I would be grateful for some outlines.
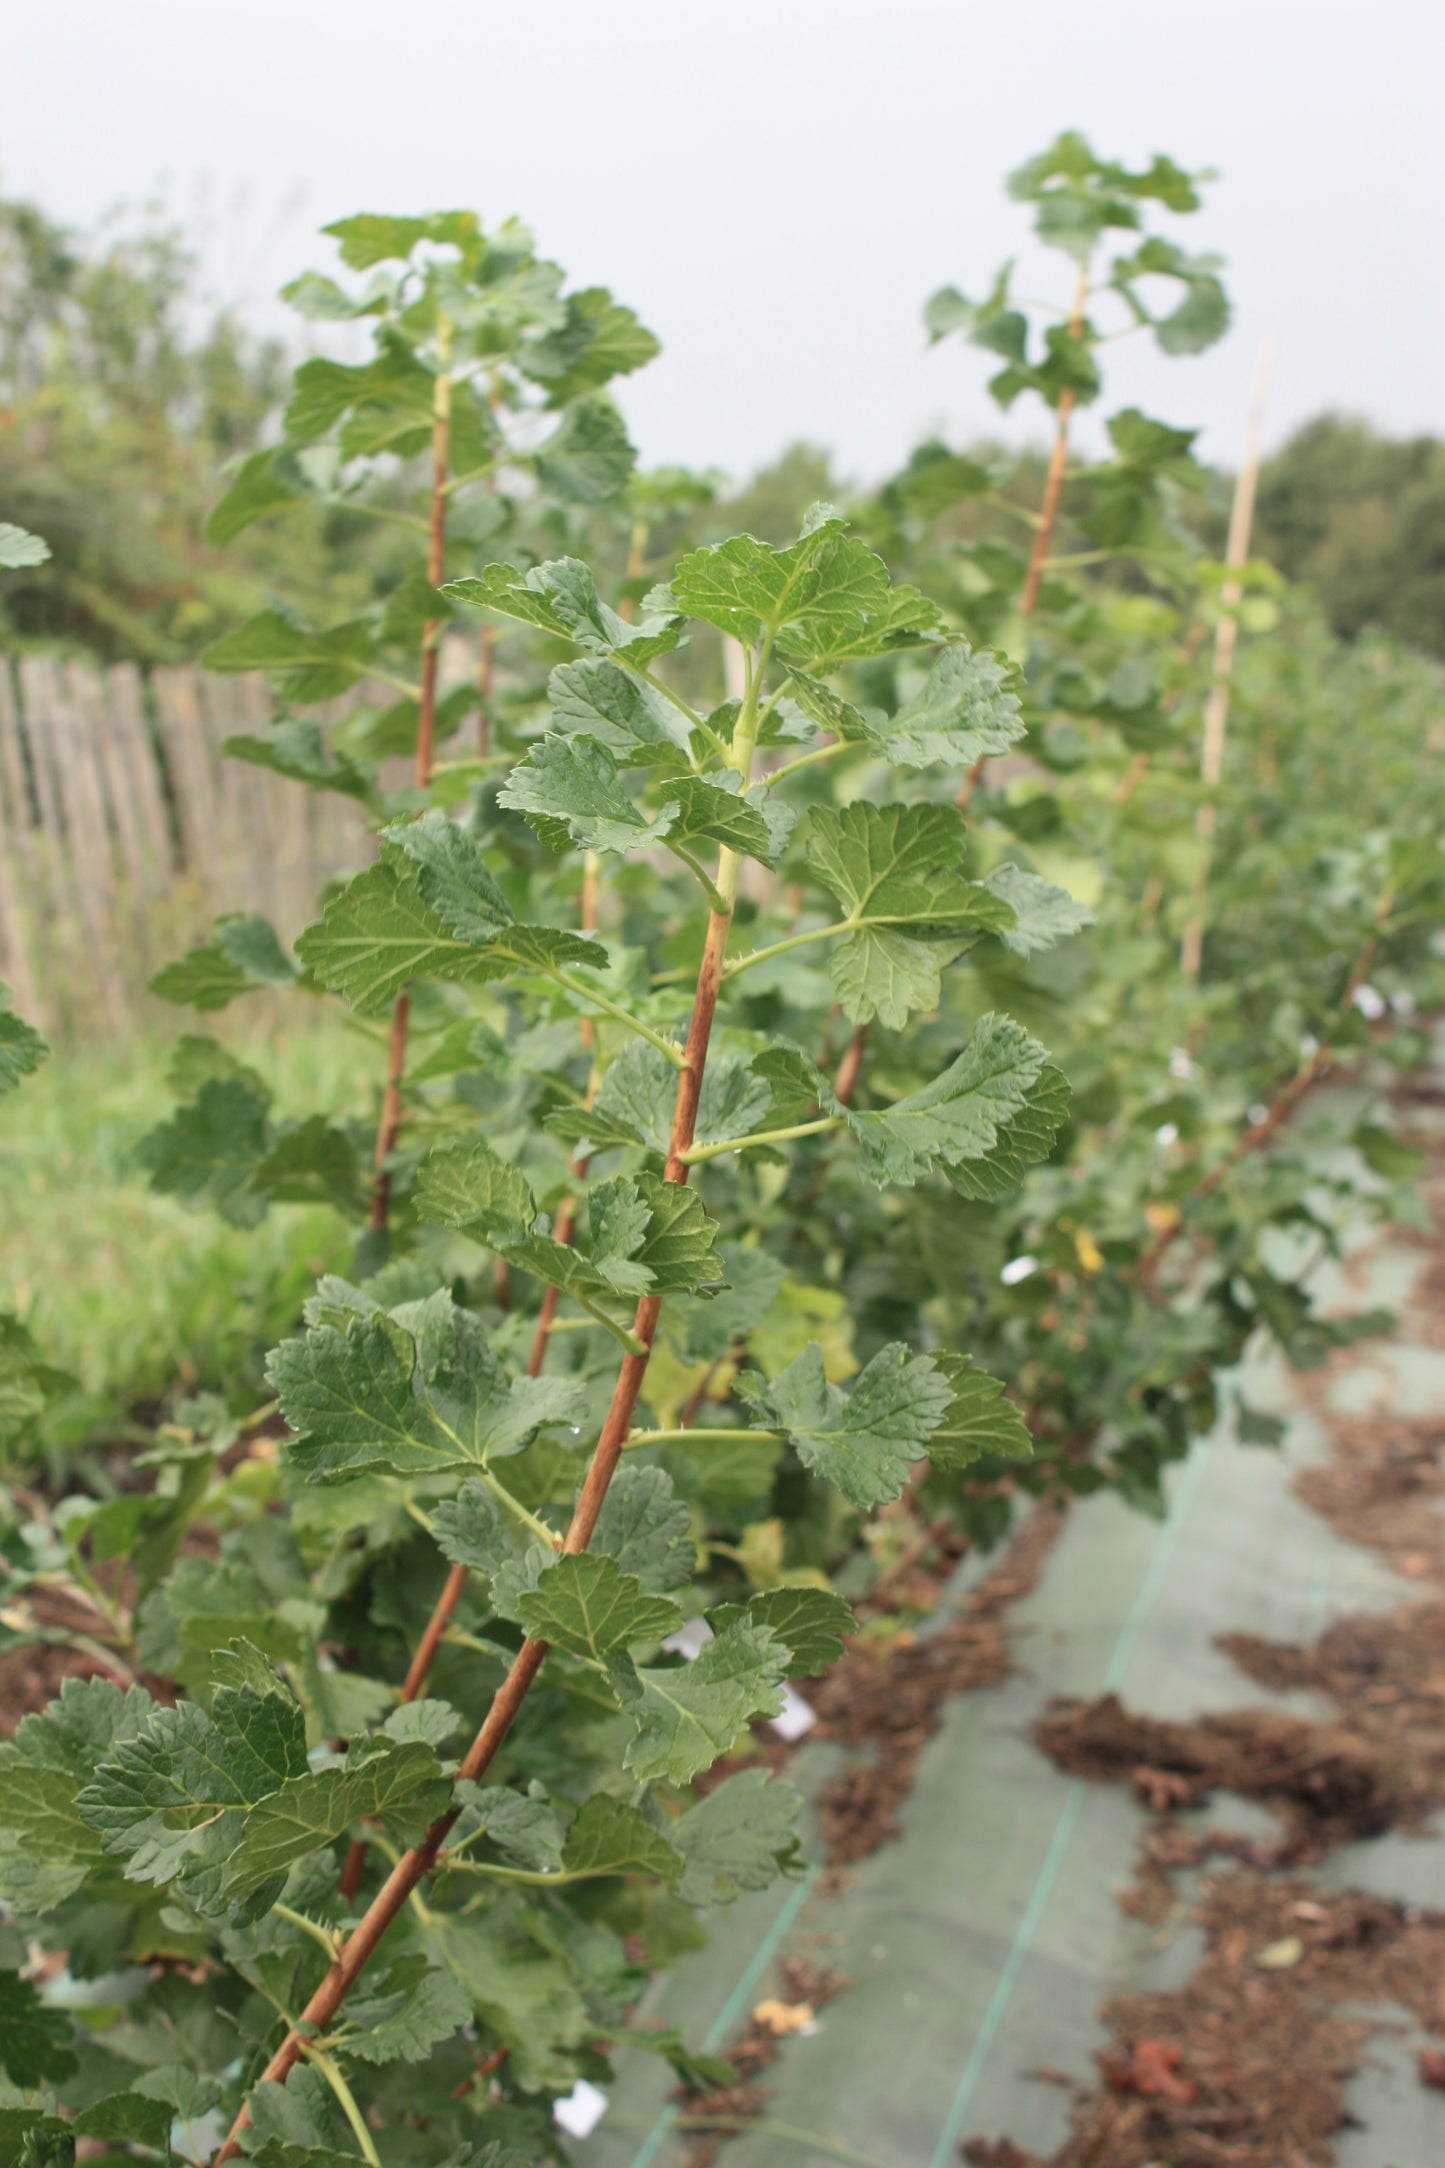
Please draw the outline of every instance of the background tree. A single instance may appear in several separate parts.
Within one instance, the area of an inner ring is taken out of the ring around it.
[[[1382,435],[1363,419],[1328,412],[1305,424],[1261,469],[1258,502],[1258,550],[1290,577],[1313,587],[1334,630],[1349,638],[1370,626],[1386,631],[1429,653],[1445,655],[1445,445],[1430,435],[1396,440]]]

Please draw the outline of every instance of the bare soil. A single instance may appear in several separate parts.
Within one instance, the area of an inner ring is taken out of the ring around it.
[[[1331,1705],[1320,1722],[1261,1706],[1178,1723],[1133,1714],[1114,1697],[1052,1704],[1036,1729],[1037,1743],[1059,1767],[1093,1780],[1128,1784],[1151,1813],[1124,1906],[1156,1920],[1181,1904],[1180,1874],[1226,1855],[1241,1864],[1203,1880],[1190,1913],[1205,1935],[1206,1953],[1194,1975],[1174,1992],[1119,1998],[1102,2012],[1111,2040],[1098,2057],[1098,2080],[1076,2090],[1068,2141],[1045,2160],[1006,2138],[971,2141],[962,2151],[975,2168],[1326,2168],[1337,2159],[1332,2138],[1351,2123],[1345,2085],[1384,2026],[1411,2021],[1445,2039],[1445,1917],[1369,1896],[1319,1889],[1298,1872],[1338,1848],[1394,1829],[1419,1830],[1445,1803],[1445,1512],[1445,1422],[1404,1420],[1387,1410],[1343,1418],[1329,1406],[1328,1385],[1344,1369],[1370,1359],[1364,1347],[1295,1382],[1331,1435],[1330,1461],[1298,1476],[1296,1493],[1346,1538],[1374,1549],[1420,1588],[1420,1600],[1382,1615],[1345,1616],[1309,1645],[1229,1633],[1218,1640],[1246,1678],[1271,1692],[1314,1691]],[[1404,1321],[1413,1341],[1445,1346],[1445,1157],[1435,1145],[1425,1189],[1438,1223]],[[1278,1839],[1261,1842],[1220,1825],[1201,1835],[1179,1823],[1180,1813],[1214,1801],[1224,1818],[1229,1793],[1267,1807],[1279,1818]],[[1445,2049],[1425,2047],[1418,2056],[1422,2084],[1445,2085]],[[1390,2004],[1396,2019],[1360,2014]]]

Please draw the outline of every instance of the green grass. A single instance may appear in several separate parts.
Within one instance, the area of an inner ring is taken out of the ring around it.
[[[13,1310],[29,1327],[45,1360],[74,1374],[80,1389],[51,1410],[44,1436],[61,1447],[116,1429],[176,1392],[217,1389],[243,1411],[266,1398],[261,1367],[267,1350],[291,1327],[317,1273],[345,1268],[352,1242],[338,1215],[322,1207],[276,1207],[255,1231],[230,1229],[213,1214],[152,1193],[132,1157],[137,1142],[173,1105],[165,1079],[170,1042],[140,1043],[58,1054],[0,1104],[0,1309]],[[315,1027],[233,1040],[234,1051],[267,1076],[279,1114],[367,1107],[371,1069],[363,1042],[340,1027]]]

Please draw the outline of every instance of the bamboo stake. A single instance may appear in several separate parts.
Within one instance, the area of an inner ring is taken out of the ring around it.
[[[374,1184],[369,1223],[372,1232],[384,1231],[388,1223],[391,1192],[390,1159],[403,1116],[402,1084],[405,1069],[410,1003],[410,989],[403,989],[394,1005],[389,1042],[388,1068],[374,1155]],[[451,404],[450,333],[444,318],[438,325],[439,372],[434,383],[432,446],[433,464],[427,567],[428,585],[438,589],[445,575],[446,516]],[[433,758],[441,625],[429,620],[423,633],[418,725],[414,775],[417,788],[424,789],[430,784]]]
[[[1206,796],[1197,813],[1196,828],[1203,856],[1193,914],[1183,936],[1180,967],[1187,977],[1197,978],[1201,969],[1205,902],[1211,849],[1217,821],[1216,794],[1222,777],[1231,684],[1238,638],[1238,613],[1243,591],[1239,578],[1227,578],[1221,590],[1221,618],[1216,632],[1211,686],[1205,710],[1201,758],[1201,779]],[[1275,353],[1273,333],[1264,339],[1258,359],[1242,463],[1235,487],[1224,562],[1231,573],[1241,571],[1248,559],[1261,454],[1262,425]]]

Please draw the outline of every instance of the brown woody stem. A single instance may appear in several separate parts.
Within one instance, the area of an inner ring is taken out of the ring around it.
[[[391,1925],[415,1889],[431,1871],[462,1808],[457,1805],[436,1821],[419,1844],[399,1859],[307,2005],[267,2065],[259,2082],[284,2083],[315,2040],[324,2036]],[[685,1185],[689,1170],[683,1155],[691,1147],[737,886],[739,860],[725,847],[720,854],[716,886],[726,908],[711,912],[676,1097],[664,1180]],[[625,1444],[647,1370],[662,1304],[661,1296],[649,1295],[639,1302],[632,1329],[640,1350],[623,1358],[609,1408],[562,1547],[567,1554],[586,1550]],[[458,1781],[474,1781],[484,1774],[500,1749],[546,1656],[547,1643],[528,1639],[518,1653],[458,1771]],[[744,783],[750,766],[756,722],[755,691],[738,726]],[[215,2168],[241,2153],[240,2135],[250,2124],[249,2097],[213,2162]]]

